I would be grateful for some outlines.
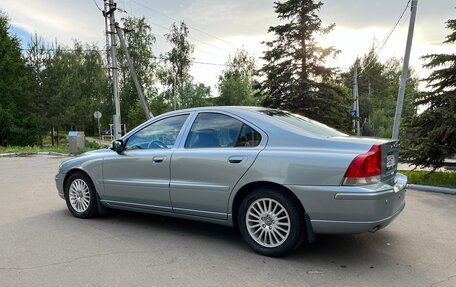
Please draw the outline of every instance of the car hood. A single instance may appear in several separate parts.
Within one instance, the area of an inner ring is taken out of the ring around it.
[[[97,154],[110,153],[112,152],[112,150],[108,148],[103,148],[105,149],[94,150],[83,153],[78,156],[78,157],[82,157],[84,156]]]
[[[99,150],[95,150],[87,152],[84,153],[76,157],[71,158],[61,163],[61,164],[59,168],[59,173],[65,173],[69,170],[73,168],[79,168],[83,169],[84,165],[89,162],[94,161],[101,160],[106,156],[112,155],[113,151],[109,149],[101,149]]]

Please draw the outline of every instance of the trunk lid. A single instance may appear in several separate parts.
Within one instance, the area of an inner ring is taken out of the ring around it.
[[[354,149],[359,150],[359,155],[368,152],[373,145],[378,145],[381,149],[381,181],[394,186],[394,180],[397,170],[399,155],[399,142],[396,140],[376,138],[364,137],[358,137],[348,136],[346,137],[334,137],[330,138],[332,141],[343,142],[347,144]]]

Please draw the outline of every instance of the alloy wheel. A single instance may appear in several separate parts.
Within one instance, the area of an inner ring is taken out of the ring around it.
[[[68,196],[69,194],[69,200],[73,209],[78,212],[80,213],[84,212],[88,209],[90,202],[90,192],[88,184],[83,180],[81,179],[75,179],[71,184],[70,186]]]
[[[271,198],[259,198],[250,204],[247,210],[246,218],[245,219],[248,232],[252,239],[262,246],[270,248],[279,246],[284,243],[290,234],[291,226],[290,218],[288,213],[284,206],[277,201]]]

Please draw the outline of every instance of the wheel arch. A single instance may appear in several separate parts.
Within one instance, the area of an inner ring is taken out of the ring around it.
[[[304,205],[295,194],[291,190],[284,186],[280,184],[274,182],[264,181],[257,181],[255,182],[247,183],[238,190],[235,195],[232,204],[231,208],[233,226],[237,229],[238,227],[238,215],[239,208],[243,200],[249,193],[258,188],[265,187],[271,187],[280,190],[280,192],[284,192],[291,196],[295,202],[297,202],[303,213],[305,219],[306,233],[306,238],[307,242],[311,243],[316,240],[316,236],[313,230],[310,219],[309,215],[307,213]]]
[[[87,172],[80,168],[71,168],[66,174],[63,183],[63,190],[65,190],[65,187],[69,178],[73,175],[77,173],[81,173],[86,175],[92,182],[92,184],[94,183],[92,178]]]
[[[280,184],[272,182],[266,181],[257,181],[246,184],[239,189],[236,193],[233,200],[231,208],[232,218],[233,222],[233,226],[237,227],[238,211],[243,199],[251,192],[256,189],[264,187],[268,187],[273,188],[282,192],[286,193],[292,197],[294,201],[296,201],[304,214],[305,216],[306,214],[305,208],[302,203],[298,198],[291,190]]]

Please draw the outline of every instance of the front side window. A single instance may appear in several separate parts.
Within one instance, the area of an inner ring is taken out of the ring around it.
[[[187,113],[186,115],[180,115],[167,118],[158,121],[153,123],[130,136],[126,144],[126,150],[141,149],[168,149],[173,147],[176,141],[178,135],[183,125],[188,117]]]
[[[219,148],[245,146],[257,146],[261,139],[261,137],[258,132],[254,131],[252,128],[238,120],[224,114],[212,113],[200,113],[195,120],[186,141],[185,148]]]

